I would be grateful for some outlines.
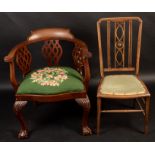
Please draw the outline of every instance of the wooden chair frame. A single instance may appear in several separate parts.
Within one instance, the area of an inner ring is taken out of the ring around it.
[[[144,114],[144,131],[146,135],[148,132],[149,111],[150,107],[150,94],[147,88],[143,82],[139,79],[139,70],[140,56],[141,46],[142,26],[142,20],[138,17],[117,17],[115,18],[100,18],[97,22],[98,45],[99,49],[99,53],[100,71],[101,79],[98,86],[97,99],[97,134],[99,134],[100,130],[100,121],[101,113],[131,113],[140,112]],[[139,81],[141,82],[145,89],[145,93],[141,94],[129,95],[113,95],[101,94],[100,90],[101,88],[101,84],[104,79],[104,72],[112,73],[113,72],[120,72],[118,73],[129,72],[134,73]],[[134,99],[139,106],[139,109],[126,109],[106,110],[102,110],[101,107],[102,102],[102,98],[115,99]],[[137,22],[139,26],[138,29],[137,43],[136,56],[136,63],[134,67],[133,68],[132,59],[132,46],[133,22]],[[106,37],[107,43],[107,67],[104,67],[103,60],[103,56],[101,32],[101,24],[102,24],[105,23],[106,25],[107,31],[107,39]],[[126,67],[125,64],[125,47],[122,47],[122,46],[125,46],[126,41],[125,36],[127,35],[122,35],[120,39],[117,35],[119,27],[123,33],[121,34],[125,34],[126,30],[126,24],[128,24],[128,62]],[[114,45],[115,43],[114,50],[114,62],[115,60],[114,67],[113,67],[111,63],[111,48],[110,50],[111,44],[111,26],[112,22],[114,25]],[[121,46],[123,51],[119,49],[121,53],[123,59],[119,62],[117,59],[117,46]]]
[[[4,59],[4,61],[9,63],[10,69],[10,80],[13,87],[16,92],[20,84],[16,77],[15,68],[16,64],[24,76],[23,77],[29,73],[31,69],[32,56],[28,48],[28,45],[43,41],[45,42],[42,48],[42,53],[47,60],[48,66],[58,65],[60,59],[62,55],[62,48],[58,40],[62,40],[70,42],[74,44],[74,48],[72,54],[73,59],[76,70],[83,76],[83,82],[86,88],[82,92],[78,92],[66,93],[55,95],[43,95],[21,94],[15,94],[16,100],[14,106],[14,111],[21,126],[18,136],[18,138],[28,138],[28,128],[25,122],[21,111],[26,105],[28,101],[32,101],[36,103],[39,102],[55,102],[64,100],[73,99],[83,108],[82,131],[83,135],[91,135],[91,130],[88,125],[88,116],[90,109],[90,103],[89,99],[87,95],[87,91],[90,78],[90,70],[88,60],[91,56],[91,54],[88,50],[86,44],[82,41],[74,37],[74,36],[69,29],[57,28],[49,28],[45,29],[41,29],[33,31],[31,33],[27,40],[14,47]],[[53,64],[51,63],[53,58]]]

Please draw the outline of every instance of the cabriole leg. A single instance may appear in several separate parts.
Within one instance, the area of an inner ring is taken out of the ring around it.
[[[81,106],[82,106],[83,110],[82,126],[82,131],[83,135],[91,135],[92,133],[92,132],[88,125],[88,117],[90,109],[90,102],[88,96],[85,98],[81,98],[75,99],[77,103]]]
[[[28,101],[16,101],[14,104],[14,105],[13,109],[16,115],[17,119],[18,119],[21,126],[21,128],[18,134],[18,138],[21,139],[27,138],[28,136],[28,130],[22,114],[22,109],[26,106],[27,102]]]

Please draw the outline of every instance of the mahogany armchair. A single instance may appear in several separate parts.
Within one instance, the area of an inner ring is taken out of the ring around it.
[[[37,103],[38,102],[55,102],[65,100],[74,99],[83,108],[82,131],[83,135],[91,135],[91,130],[88,125],[88,116],[90,108],[90,103],[89,99],[87,95],[87,91],[90,78],[90,71],[89,66],[88,59],[91,55],[85,43],[78,39],[71,33],[69,29],[57,28],[49,28],[45,29],[41,29],[37,30],[31,32],[30,36],[28,36],[27,40],[19,44],[12,49],[8,55],[4,58],[5,62],[8,62],[10,67],[10,80],[13,87],[16,93],[15,96],[16,100],[14,104],[14,111],[21,126],[18,136],[18,138],[28,138],[28,128],[25,122],[22,114],[22,110],[26,105],[30,101]],[[32,56],[30,52],[29,45],[34,44],[39,42],[44,42],[41,50],[44,57],[47,61],[47,65],[46,67],[31,71]],[[63,53],[63,50],[61,45],[62,41],[66,41],[72,43],[74,46],[72,53],[72,56],[75,68],[58,66]],[[21,82],[17,81],[15,70],[16,70],[16,65],[23,75],[23,79]]]
[[[138,17],[119,17],[117,18],[102,18],[98,20],[97,25],[98,41],[99,51],[100,73],[101,79],[99,83],[97,95],[97,135],[100,131],[100,121],[101,113],[132,113],[139,112],[144,114],[144,131],[146,135],[148,132],[149,111],[150,105],[150,94],[147,88],[144,83],[140,80],[139,75],[139,70],[140,56],[141,46],[142,24],[142,20]],[[129,99],[137,104],[132,108],[120,109],[116,109],[108,110],[110,109],[102,110],[101,106],[103,97],[105,99],[120,99],[124,100]],[[102,49],[104,52],[104,59],[103,58]],[[103,59],[105,64],[103,66]],[[104,29],[104,32],[101,30]],[[138,104],[138,109],[137,107]]]

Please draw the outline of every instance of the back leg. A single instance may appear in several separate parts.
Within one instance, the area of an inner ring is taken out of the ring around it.
[[[145,110],[144,123],[144,132],[147,136],[148,132],[148,128],[149,118],[150,104],[150,97],[147,97],[146,100]]]
[[[101,98],[97,98],[97,134],[99,134],[100,130],[100,126],[101,112]]]

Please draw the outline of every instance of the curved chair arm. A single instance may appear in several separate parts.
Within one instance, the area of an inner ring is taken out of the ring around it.
[[[13,61],[16,55],[16,54],[21,47],[22,49],[22,47],[27,45],[27,42],[25,41],[23,42],[21,42],[21,43],[17,45],[12,49],[11,50],[8,55],[4,57],[4,61],[6,62],[10,62]]]
[[[15,68],[15,63],[22,72],[23,76],[24,76],[29,72],[31,63],[31,57],[30,53],[27,48],[27,42],[23,42],[19,44],[12,49],[7,56],[4,57],[4,61],[9,63],[10,71],[10,80],[13,87],[15,91],[16,91],[19,85],[19,82],[16,77]],[[27,59],[26,62],[27,60],[29,64],[25,63],[24,59],[23,61],[25,55]],[[26,54],[24,55],[23,54],[23,53]]]
[[[15,70],[15,66],[13,58],[15,57],[13,56],[15,52],[13,50],[9,53],[10,54],[4,57],[4,61],[9,63],[10,73],[10,80],[13,87],[15,91],[16,91],[19,85],[19,83],[16,78]]]
[[[88,88],[88,86],[90,79],[90,69],[89,65],[88,58],[91,58],[92,55],[91,52],[88,51],[88,48],[86,44],[82,41],[78,39],[73,40],[75,41],[75,46],[73,50],[73,58],[74,64],[77,70],[78,71],[79,71],[81,75],[82,75],[84,79],[84,83],[87,91]]]

